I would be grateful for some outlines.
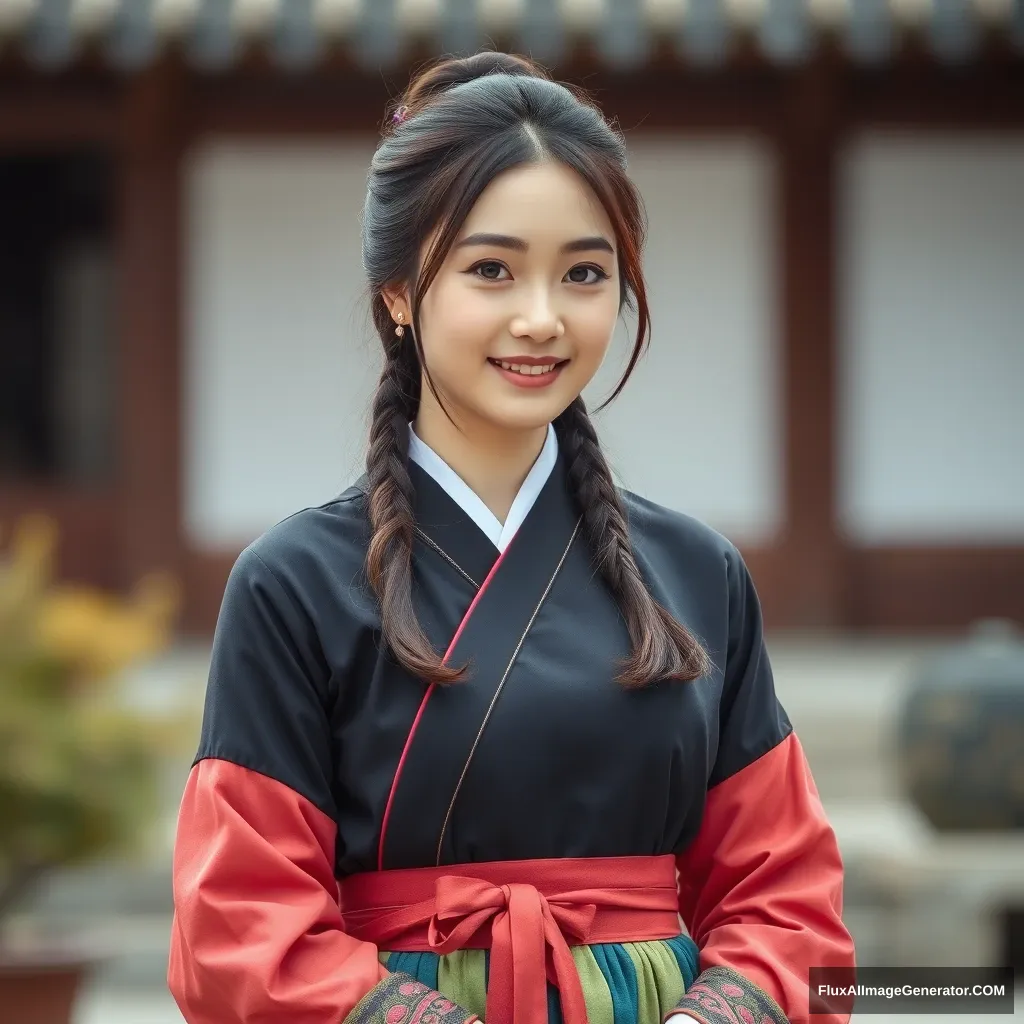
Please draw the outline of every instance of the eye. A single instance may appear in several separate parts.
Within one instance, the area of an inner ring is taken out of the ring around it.
[[[492,260],[486,260],[478,263],[469,269],[468,273],[487,281],[500,281],[506,279],[501,276],[502,272],[508,273],[507,269],[503,264],[498,261]]]
[[[570,269],[566,276],[566,280],[573,284],[590,285],[595,284],[608,279],[608,274],[598,266],[586,264],[581,264]]]

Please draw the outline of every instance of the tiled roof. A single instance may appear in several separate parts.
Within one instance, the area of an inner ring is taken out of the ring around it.
[[[853,61],[872,62],[887,60],[907,35],[918,35],[939,60],[954,62],[972,59],[985,35],[997,34],[1024,53],[1024,0],[0,0],[0,59],[16,47],[42,67],[58,67],[74,59],[84,42],[98,43],[111,62],[128,68],[143,66],[170,41],[181,43],[196,65],[218,67],[228,66],[248,43],[259,42],[284,66],[312,66],[329,46],[341,45],[368,68],[399,61],[412,44],[425,42],[440,52],[463,52],[496,42],[554,64],[575,41],[586,40],[610,67],[641,66],[655,41],[667,41],[685,62],[715,64],[726,59],[737,36],[750,35],[768,60],[788,64],[805,58],[824,34],[838,39]]]

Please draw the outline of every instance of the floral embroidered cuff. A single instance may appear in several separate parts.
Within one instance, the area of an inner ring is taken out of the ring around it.
[[[761,989],[736,972],[716,965],[700,973],[673,1011],[665,1015],[667,1020],[674,1013],[686,1012],[704,1024],[788,1024],[788,1019],[773,999]]]
[[[427,1021],[431,1024],[471,1024],[480,1020],[477,1016],[469,1013],[437,992],[409,976],[401,973],[393,973],[378,984],[363,998],[345,1019],[344,1024],[420,1024]]]

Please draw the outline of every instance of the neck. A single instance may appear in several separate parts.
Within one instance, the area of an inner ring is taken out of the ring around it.
[[[525,479],[542,450],[547,434],[547,426],[522,430],[504,430],[476,420],[470,425],[453,412],[454,424],[450,421],[426,387],[413,428],[417,435],[469,486],[500,522],[504,522]]]

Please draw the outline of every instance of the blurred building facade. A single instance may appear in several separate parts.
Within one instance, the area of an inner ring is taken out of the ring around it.
[[[491,45],[534,54],[560,78],[584,84],[625,131],[650,220],[647,266],[653,316],[652,348],[628,389],[599,421],[620,480],[634,490],[707,520],[738,542],[753,569],[771,627],[884,630],[956,628],[982,616],[1024,617],[1024,2],[1020,0],[610,1],[317,0],[0,0],[0,525],[23,511],[50,511],[63,529],[62,569],[71,576],[120,587],[151,568],[173,568],[186,583],[188,626],[210,630],[229,566],[248,541],[295,509],[329,499],[357,476],[378,360],[360,263],[359,222],[367,167],[387,105],[422,59]],[[620,343],[592,389],[595,402],[607,393],[622,365]]]

